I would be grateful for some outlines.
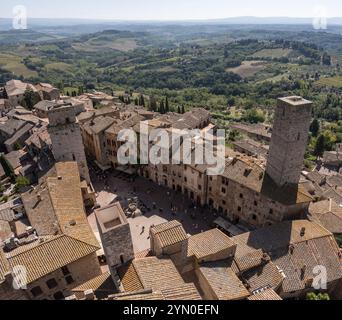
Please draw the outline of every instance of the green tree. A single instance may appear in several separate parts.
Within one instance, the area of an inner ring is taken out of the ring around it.
[[[312,122],[310,127],[310,131],[312,134],[312,136],[317,137],[320,129],[320,124],[317,118],[315,118]]]
[[[315,145],[314,151],[314,155],[318,157],[319,157],[323,156],[324,150],[325,152],[326,144],[326,140],[325,136],[321,134],[318,138]]]
[[[251,123],[258,123],[263,122],[265,121],[265,117],[263,112],[256,110],[258,109],[252,108],[254,109],[247,110],[244,116],[243,115],[243,120],[248,122]]]
[[[307,294],[306,300],[317,301],[328,301],[330,300],[330,296],[326,293],[324,294],[322,293],[316,294],[313,292]]]
[[[35,104],[36,105],[40,100],[40,98],[38,94],[34,92],[31,88],[27,88],[29,89],[26,89],[25,94],[24,92],[23,106],[30,110],[32,110]]]
[[[23,188],[30,185],[31,183],[29,179],[25,177],[21,176],[20,176],[18,177],[17,177],[15,181],[16,183],[15,188],[16,192],[18,192]]]
[[[168,97],[166,97],[165,102],[165,109],[166,113],[170,112],[170,109]]]
[[[165,113],[165,108],[164,101],[161,101],[159,111],[161,114],[165,114],[166,112]]]
[[[145,107],[145,101],[143,93],[142,95],[141,93],[139,101],[139,105]]]
[[[157,104],[156,100],[154,96],[151,96],[150,99],[150,111],[157,112]]]
[[[185,114],[185,108],[183,104],[181,113],[184,114]]]

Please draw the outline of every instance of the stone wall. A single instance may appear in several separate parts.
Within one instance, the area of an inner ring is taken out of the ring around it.
[[[282,100],[278,100],[278,105],[276,110],[271,143],[267,165],[267,173],[277,185],[282,186],[286,184],[298,184],[300,179],[300,175],[303,168],[304,156],[308,141],[308,135],[311,119],[312,103],[308,101],[304,104],[299,105],[288,103]],[[291,97],[287,99],[290,101]]]
[[[50,123],[48,129],[52,143],[53,153],[54,157],[57,162],[76,161],[79,167],[81,177],[90,183],[89,171],[85,154],[84,147],[79,124],[74,121],[76,121],[75,112],[73,107],[63,107],[57,108],[49,112],[49,119]]]
[[[111,267],[117,267],[134,259],[134,253],[132,240],[130,228],[129,224],[124,224],[119,226],[114,229],[104,233],[100,233],[103,246],[106,256],[108,265]],[[100,226],[98,230],[101,230]]]

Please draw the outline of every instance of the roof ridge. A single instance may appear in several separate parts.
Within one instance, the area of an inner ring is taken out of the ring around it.
[[[6,258],[9,259],[11,258],[20,256],[29,252],[36,249],[37,247],[42,246],[46,244],[56,240],[66,235],[63,234],[61,235],[57,235],[43,236],[46,237],[52,237],[46,240],[42,237],[35,242],[31,243],[32,244],[38,244],[36,245],[31,247],[26,250],[21,251],[16,254],[12,255],[10,251],[6,256]],[[31,244],[27,244],[23,246],[19,246],[17,249],[24,248],[25,246],[29,246]],[[40,242],[38,241],[43,240],[43,242]],[[8,258],[7,256],[8,254],[9,256]]]

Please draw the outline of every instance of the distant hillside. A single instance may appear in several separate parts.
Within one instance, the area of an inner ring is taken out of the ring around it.
[[[7,31],[0,31],[0,43],[3,44],[14,44],[19,42],[21,43],[38,42],[53,40],[58,39],[56,38],[58,37],[35,31],[31,30],[11,30]]]

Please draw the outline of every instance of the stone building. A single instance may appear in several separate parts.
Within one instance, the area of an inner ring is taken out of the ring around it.
[[[0,263],[0,271],[6,267],[7,272],[13,272],[17,266],[24,266],[27,287],[24,291],[27,298],[36,300],[47,299],[60,300],[70,295],[72,289],[100,275],[101,270],[97,254],[100,249],[99,244],[88,223],[85,211],[81,188],[81,182],[77,164],[73,162],[58,163],[38,184],[22,195],[25,219],[18,221],[20,228],[16,228],[15,237],[6,242],[4,255],[6,263]],[[5,297],[1,296],[1,278],[0,281],[0,299]]]
[[[65,106],[57,106],[49,110],[48,114],[49,122],[48,131],[51,139],[54,158],[58,162],[63,162],[74,161],[78,163],[80,174],[83,179],[90,183],[90,179],[86,156],[85,153],[79,124],[77,122],[74,108],[70,104]]]
[[[187,241],[188,237],[183,228],[182,224],[177,221],[172,221],[156,226],[152,227],[150,230],[150,234],[151,250],[154,255],[158,257],[161,257],[166,255],[170,256],[174,254],[180,254],[186,252]]]
[[[242,222],[254,227],[258,227],[268,225],[285,220],[303,218],[312,199],[310,195],[300,186],[295,187],[291,186],[285,186],[279,189],[271,179],[267,177],[263,168],[255,161],[247,157],[237,157],[225,161],[226,165],[224,173],[218,176],[210,176],[208,179],[208,196],[207,203],[218,211],[222,215],[226,217],[235,224]]]
[[[105,131],[116,122],[113,118],[105,116],[101,116],[99,117],[93,118],[81,126],[81,131],[85,148],[85,152],[90,158],[94,159],[96,163],[100,168],[104,169],[108,168],[109,160],[106,153],[106,142]]]
[[[304,157],[308,141],[308,134],[311,121],[312,102],[299,97],[289,97],[278,99],[273,128],[273,132],[266,171],[267,175],[280,187],[291,184],[298,185],[303,167]]]
[[[102,243],[106,257],[107,262],[114,279],[116,272],[116,268],[121,266],[134,259],[134,253],[132,240],[130,226],[119,202],[107,207],[96,210],[96,219]]]
[[[205,300],[256,300],[260,299],[273,300],[300,298],[305,298],[307,293],[315,291],[312,285],[316,273],[315,268],[320,265],[327,269],[327,290],[320,290],[331,294],[331,299],[336,297],[336,290],[340,288],[342,278],[341,263],[342,256],[332,234],[320,225],[304,220],[297,220],[278,223],[270,227],[260,229],[233,237],[229,237],[217,229],[210,230],[181,240],[183,233],[180,226],[167,228],[166,224],[154,227],[155,231],[161,228],[160,232],[150,232],[155,244],[159,237],[166,243],[177,244],[179,249],[184,244],[186,254],[184,259],[180,259],[180,254],[173,251],[169,253],[165,252],[160,258],[171,259],[181,274],[195,284]],[[126,284],[127,279],[123,278]]]
[[[60,96],[60,92],[58,89],[54,87],[50,84],[46,83],[38,83],[35,87],[38,91],[41,98],[41,100],[59,100]]]
[[[12,80],[7,82],[5,86],[6,96],[7,96],[9,101],[13,108],[19,105],[20,105],[24,98],[25,92],[27,89],[32,90],[37,97],[39,101],[40,97],[37,89],[31,84],[25,83],[19,80]]]
[[[25,291],[29,299],[34,300],[40,300],[44,299],[55,300],[61,300],[70,295],[71,289],[92,278],[99,275],[101,272],[96,253],[98,247],[83,242],[74,238],[65,235],[47,237],[46,240],[43,236],[32,245],[27,245],[14,250],[7,254],[6,257],[11,271],[17,266],[25,266],[27,286]]]
[[[253,124],[239,123],[235,123],[237,124],[232,124],[231,129],[239,132],[244,135],[246,135],[250,138],[254,140],[261,141],[267,143],[271,142],[272,132],[272,127],[268,125],[260,124]]]

